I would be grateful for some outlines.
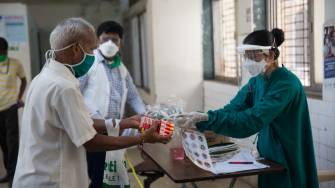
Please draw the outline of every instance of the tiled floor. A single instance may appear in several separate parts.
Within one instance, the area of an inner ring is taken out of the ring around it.
[[[209,181],[205,181],[197,182],[196,185],[200,188],[206,187],[217,188],[226,188],[229,186],[231,179],[223,179],[221,180]],[[157,180],[152,184],[151,183],[151,188],[180,188],[182,184],[176,184],[173,182],[165,175],[164,177]],[[143,161],[140,155],[140,151],[136,148],[128,150],[128,155],[131,162],[134,166],[138,164]],[[132,173],[128,173],[131,184],[131,188],[140,188],[139,183],[138,185],[137,181]],[[251,186],[242,181],[238,179],[237,180],[234,187],[235,188],[252,188]],[[4,177],[6,173],[3,165],[2,154],[0,150],[0,178]],[[0,184],[0,188],[8,188],[8,184],[7,183],[5,184]],[[145,177],[138,176],[142,183],[145,178]],[[188,188],[192,188],[191,184],[187,183]],[[129,163],[126,167],[130,167]]]

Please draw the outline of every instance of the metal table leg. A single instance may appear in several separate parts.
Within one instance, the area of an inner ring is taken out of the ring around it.
[[[184,183],[182,183],[181,188],[187,188],[186,184]]]
[[[198,188],[194,182],[190,182],[193,187],[194,188]]]
[[[193,188],[198,188],[194,182],[190,182]],[[187,188],[186,184],[184,183],[182,183],[181,188]]]
[[[235,184],[237,177],[234,177],[231,182],[229,186],[229,188],[233,188],[234,184]]]

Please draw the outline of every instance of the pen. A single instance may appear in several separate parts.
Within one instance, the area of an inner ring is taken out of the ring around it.
[[[253,162],[229,162],[229,164],[253,164]]]
[[[97,113],[102,117],[101,113],[97,110]]]

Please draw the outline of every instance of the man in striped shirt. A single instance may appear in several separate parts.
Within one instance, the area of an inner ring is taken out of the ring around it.
[[[18,153],[18,139],[19,135],[18,126],[18,108],[24,106],[24,102],[21,99],[25,89],[26,85],[26,80],[24,71],[21,64],[17,59],[9,58],[7,57],[8,51],[8,43],[4,38],[0,37],[0,144],[3,154],[4,165],[7,171],[7,174],[4,178],[0,179],[0,183],[9,182],[9,186],[11,187],[15,171]],[[17,84],[16,82],[18,76],[21,80],[21,84],[19,94],[17,94]]]

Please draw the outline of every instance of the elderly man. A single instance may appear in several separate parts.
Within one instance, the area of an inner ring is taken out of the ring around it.
[[[134,110],[137,114],[141,114],[145,113],[145,106],[127,69],[121,61],[117,53],[121,46],[121,42],[123,35],[123,29],[121,25],[113,21],[108,21],[101,23],[97,30],[98,44],[98,49],[94,50],[95,62],[88,73],[77,79],[81,84],[79,88],[82,94],[89,112],[92,114],[99,112],[104,119],[122,119],[126,101]],[[106,152],[87,152],[88,171],[89,177],[91,180],[90,188],[101,188],[103,184],[104,168]],[[132,136],[137,134],[137,129],[126,129],[121,136]],[[123,176],[127,176],[127,170],[123,171]],[[118,174],[122,173],[120,172],[114,174]]]
[[[154,143],[156,142],[169,143],[171,135],[165,137],[158,135],[155,131],[157,124],[147,131],[140,135],[134,136],[115,137],[102,135],[97,133],[109,132],[110,129],[117,129],[136,128],[139,124],[138,120],[142,116],[135,116],[129,119],[121,120],[92,120],[83,98],[79,90],[79,83],[76,78],[82,76],[87,73],[94,61],[93,51],[96,47],[96,43],[95,32],[93,26],[81,18],[71,18],[60,22],[52,32],[50,36],[51,52],[51,58],[47,61],[46,65],[39,75],[34,79],[29,87],[23,117],[22,129],[18,160],[13,187],[17,188],[28,187],[46,187],[48,188],[59,187],[83,188],[88,187],[86,155],[85,150],[90,151],[103,151],[116,150],[147,142]]]

